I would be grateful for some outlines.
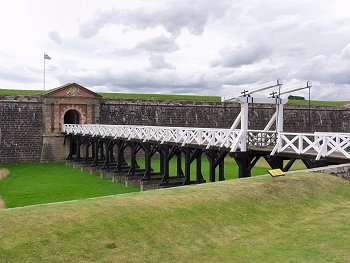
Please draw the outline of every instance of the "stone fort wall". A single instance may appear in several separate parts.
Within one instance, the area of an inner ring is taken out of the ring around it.
[[[188,127],[205,127],[230,128],[240,110],[240,105],[236,104],[200,102],[182,101],[156,101],[134,100],[122,100],[110,99],[101,101],[101,123],[105,124],[126,125],[148,125],[165,126]],[[310,123],[309,120],[309,111],[308,106],[302,106],[286,105],[284,109],[284,130],[290,132],[307,132],[311,131],[328,132],[350,132],[350,109],[343,107],[328,107],[312,106],[310,112]],[[263,129],[275,111],[275,106],[263,105],[252,105],[249,110],[249,129]]]
[[[156,101],[116,99],[102,99],[100,109],[100,124],[135,125],[155,125],[160,126],[229,128],[240,111],[240,106],[232,104],[182,101]],[[44,138],[44,123],[45,109],[42,97],[28,96],[0,96],[0,164],[24,162],[34,162],[52,160],[45,157],[46,151],[42,149]],[[284,130],[291,132],[323,131],[344,132],[350,132],[350,109],[343,107],[311,107],[311,122],[309,122],[309,112],[307,106],[292,106],[285,106],[285,113]],[[250,109],[250,129],[263,129],[274,112],[274,107],[262,105],[253,105]],[[63,138],[58,136],[56,143],[57,147],[63,144]],[[53,150],[62,151],[55,146]]]
[[[0,96],[0,164],[24,162],[36,162],[40,160],[42,145],[43,123],[43,107],[40,97],[28,96]]]

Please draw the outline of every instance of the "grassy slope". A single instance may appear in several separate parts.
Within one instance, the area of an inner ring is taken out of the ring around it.
[[[91,175],[87,173],[83,173],[78,170],[66,166],[62,163],[50,164],[28,164],[12,165],[6,166],[10,171],[10,175],[5,179],[0,182],[0,194],[3,198],[7,208],[35,204],[61,201],[99,196],[103,196],[131,192],[140,190],[136,188],[128,188],[120,183],[115,184],[108,180],[103,180],[99,177]]]
[[[57,204],[0,211],[0,262],[234,262],[346,262],[350,260],[348,249],[350,238],[350,183],[329,175],[313,174],[294,174],[281,178],[271,179],[268,175],[239,180],[123,195],[92,200],[83,200],[62,204]]]
[[[238,167],[233,158],[227,157],[225,160],[225,168],[224,166],[225,174],[224,172],[226,180],[238,178]],[[252,176],[266,174],[268,169],[263,162],[256,166],[252,170]],[[203,156],[202,161],[202,174],[205,180],[209,181],[209,163],[206,157]],[[170,176],[176,176],[176,169],[177,161],[174,157],[170,162]],[[160,163],[160,159],[152,159],[152,167],[155,172],[159,172]],[[191,166],[191,179],[195,180],[196,176],[196,162],[194,161]],[[140,167],[144,167],[145,164],[143,159],[137,160]],[[216,180],[218,180],[218,167],[216,170]],[[182,168],[184,172],[185,166],[184,159]]]
[[[139,99],[162,100],[182,100],[197,101],[220,102],[220,96],[207,96],[185,95],[163,94],[144,94],[122,93],[98,93],[106,98],[117,99],[117,98],[122,99]],[[40,95],[45,92],[41,90],[18,90],[4,89],[0,89],[0,95]],[[350,101],[311,101],[311,105],[316,106],[343,106],[350,103]],[[295,105],[308,105],[308,100],[289,100],[288,104]]]
[[[6,166],[11,171],[11,175],[5,180],[0,183],[0,196],[5,199],[7,207],[16,207],[36,204],[78,199],[99,196],[137,191],[137,188],[126,188],[122,183],[112,184],[110,180],[103,180],[98,177],[85,173],[79,171],[70,167],[66,167],[63,163],[51,164],[37,164],[25,164]],[[226,179],[233,179],[238,177],[238,167],[232,158],[226,158],[225,163],[225,175]],[[260,160],[252,171],[252,176],[266,174],[269,167],[264,160]],[[204,178],[209,182],[209,164],[206,158],[202,158],[202,173]],[[176,159],[172,159],[170,165],[170,175],[176,175]],[[155,171],[159,171],[159,159],[154,159],[151,164]],[[301,162],[297,162],[292,168],[293,170],[306,168]],[[195,180],[196,168],[196,164],[192,163],[191,170],[192,179]],[[139,165],[144,168],[144,160],[138,160]],[[218,181],[218,171],[215,179]]]
[[[311,100],[310,103],[313,106],[336,106],[340,107],[350,103],[350,101],[317,101]],[[309,101],[307,100],[289,100],[288,103],[290,105],[309,105]]]

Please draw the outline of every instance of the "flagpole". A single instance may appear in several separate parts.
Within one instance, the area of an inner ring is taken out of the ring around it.
[[[45,59],[46,61],[45,56],[45,52],[43,57],[44,59],[44,92],[45,90]]]

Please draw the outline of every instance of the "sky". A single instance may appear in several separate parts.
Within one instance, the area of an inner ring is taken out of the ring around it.
[[[350,2],[335,0],[287,0],[283,1],[271,0],[231,0],[174,1],[154,0],[145,1],[79,0],[30,0],[0,0],[0,89],[43,89],[44,69],[44,52],[53,59],[46,61],[46,89],[54,88],[64,84],[74,82],[98,92],[159,93],[165,94],[228,95],[238,94],[244,89],[250,89],[258,85],[281,78],[285,88],[296,83],[312,82],[312,99],[323,100],[350,100]],[[293,95],[307,96],[306,90]]]

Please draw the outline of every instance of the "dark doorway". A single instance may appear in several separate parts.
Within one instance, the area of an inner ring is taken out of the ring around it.
[[[79,124],[79,117],[80,115],[78,111],[73,109],[69,110],[64,114],[64,124]],[[73,156],[75,156],[77,155],[77,151],[78,145],[76,141],[73,141],[72,146],[71,152]]]
[[[79,124],[79,112],[76,110],[73,109],[69,110],[65,113],[64,118],[64,124]]]

